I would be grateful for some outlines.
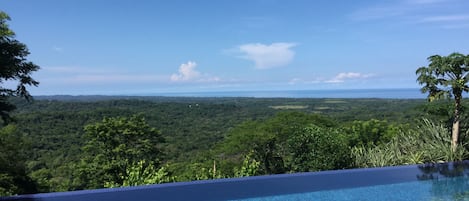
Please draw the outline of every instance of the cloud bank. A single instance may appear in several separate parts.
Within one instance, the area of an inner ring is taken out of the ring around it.
[[[268,69],[276,67],[284,66],[288,64],[293,60],[295,53],[291,48],[295,47],[297,45],[294,43],[273,43],[269,45],[258,43],[252,43],[240,45],[237,49],[241,54],[241,58],[249,60],[254,62],[257,69]]]

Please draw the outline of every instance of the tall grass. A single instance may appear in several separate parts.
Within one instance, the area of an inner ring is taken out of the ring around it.
[[[354,147],[351,152],[356,167],[376,167],[423,163],[428,162],[439,162],[463,160],[467,157],[469,153],[466,148],[465,144],[459,145],[455,152],[451,147],[451,134],[450,130],[441,125],[438,125],[424,118],[415,130],[404,132],[402,131],[388,143],[369,148],[362,146]]]

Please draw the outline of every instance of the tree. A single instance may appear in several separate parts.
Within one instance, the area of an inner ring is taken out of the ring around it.
[[[79,176],[87,183],[82,188],[100,188],[104,187],[106,183],[111,183],[114,185],[123,185],[126,178],[129,178],[128,169],[142,161],[146,161],[143,165],[142,170],[149,166],[155,168],[159,167],[162,159],[162,153],[160,145],[164,140],[156,129],[152,128],[148,125],[143,117],[135,115],[129,118],[124,117],[108,118],[104,118],[102,122],[85,126],[85,137],[87,141],[83,148],[84,154],[82,164],[82,169]]]
[[[30,76],[31,72],[38,71],[39,67],[25,58],[30,54],[25,44],[22,43],[15,39],[15,33],[9,29],[7,22],[11,18],[5,13],[0,10],[0,115],[4,123],[8,123],[10,120],[9,112],[15,109],[15,106],[8,101],[8,97],[21,97],[30,100],[31,96],[25,87],[28,85],[37,86],[39,83]],[[16,88],[9,88],[4,86],[6,82],[11,83],[16,83]]]
[[[310,125],[289,138],[288,141],[290,151],[292,156],[290,164],[291,168],[294,172],[319,171],[324,170],[340,169],[348,167],[351,161],[350,156],[350,149],[348,146],[345,136],[341,134],[341,131],[334,128],[325,128],[314,125]]]
[[[452,140],[451,142],[453,151],[455,151],[458,143],[459,135],[459,127],[462,107],[461,102],[463,92],[469,92],[468,82],[469,80],[469,55],[464,55],[456,52],[446,56],[435,55],[428,57],[430,63],[428,67],[424,66],[417,69],[416,73],[418,76],[417,80],[419,84],[424,85],[421,89],[422,93],[428,93],[428,100],[431,101],[443,98],[454,98],[454,108],[452,126]]]
[[[344,127],[344,131],[349,135],[349,143],[351,147],[357,146],[362,146],[369,147],[389,142],[394,136],[396,136],[403,126],[399,126],[391,124],[384,120],[371,119],[366,121],[359,121],[357,120],[352,122],[348,125]]]
[[[300,132],[310,125],[315,125],[319,127],[329,128],[336,125],[334,121],[325,117],[315,114],[310,114],[299,112],[279,112],[272,118],[262,121],[248,121],[237,126],[230,131],[222,144],[222,146],[226,154],[233,154],[233,153],[245,155],[252,152],[252,158],[261,163],[258,172],[261,174],[275,174],[284,173],[289,171],[289,161],[291,161],[291,151],[288,141],[291,137]]]
[[[267,131],[270,127],[266,122],[258,121],[248,121],[239,125],[232,129],[222,144],[223,152],[229,155],[236,154],[247,155],[252,151],[253,158],[261,163],[260,172],[263,174],[273,174],[285,172],[282,155],[279,150],[280,149],[280,143],[278,143],[278,136],[274,133]]]
[[[27,154],[23,148],[28,146],[26,142],[21,133],[19,133],[14,125],[11,124],[4,127],[0,128],[0,196],[5,196],[19,194],[33,193],[37,192],[35,184],[29,176],[27,176],[25,163]]]

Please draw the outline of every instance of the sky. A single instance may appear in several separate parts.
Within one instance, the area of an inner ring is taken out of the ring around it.
[[[437,54],[446,56],[454,51],[469,55],[469,1],[464,0],[250,0],[92,0],[0,0],[0,10],[10,15],[11,19],[8,23],[16,34],[16,38],[28,46],[30,53],[28,59],[42,68],[31,75],[41,84],[28,90],[34,95],[130,95],[185,92],[295,90],[368,89],[393,88],[419,88],[414,71],[419,67],[428,65],[427,57]]]

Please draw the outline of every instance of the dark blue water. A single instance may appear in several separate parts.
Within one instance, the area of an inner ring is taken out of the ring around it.
[[[295,90],[273,91],[235,91],[213,92],[191,92],[165,93],[151,94],[154,95],[161,96],[184,97],[245,97],[268,98],[380,98],[403,99],[421,99],[426,98],[426,94],[422,94],[418,89],[349,89],[345,90]]]
[[[242,199],[237,201],[307,201],[311,200],[332,201],[374,201],[379,200],[402,201],[440,201],[469,200],[469,193],[468,184],[469,180],[465,177],[458,177],[454,178],[447,178],[436,180],[430,180],[409,182],[381,185],[351,188],[311,192],[305,193],[291,194]]]
[[[9,197],[0,197],[0,200],[31,201],[86,201],[90,200],[109,201],[125,201],[129,200],[150,201],[158,200],[173,201],[189,200],[194,201],[207,201],[240,200],[253,201],[264,200],[268,201],[285,200],[348,200],[353,201],[357,200],[370,201],[378,200],[421,201],[433,200],[437,201],[462,200],[469,200],[469,161],[449,163],[434,163],[415,165],[377,168],[371,168],[287,174],[239,178],[172,183],[129,187],[88,190],[15,196]]]

